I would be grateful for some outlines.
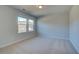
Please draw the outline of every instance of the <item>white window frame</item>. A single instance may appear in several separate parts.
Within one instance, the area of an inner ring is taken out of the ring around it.
[[[21,31],[21,32],[20,31],[19,26],[18,28],[18,33],[23,33],[28,32],[32,32],[36,30],[34,29],[35,21],[32,19],[28,19],[21,16],[18,16],[17,19],[17,25],[18,27],[19,25],[19,21],[24,21],[24,20],[19,20],[19,18],[23,18],[27,20],[25,20],[26,21],[25,25],[26,23],[26,27],[25,31]],[[33,26],[32,24],[32,29],[29,30],[30,25],[29,22],[30,20],[34,22],[32,22]]]
[[[24,32],[27,32],[27,19],[23,17],[20,16],[18,16],[17,26],[18,25],[18,33],[24,33]],[[24,27],[25,27],[24,31],[23,31],[23,28],[20,28],[21,26],[25,25]],[[25,19],[25,20],[22,20],[20,18]],[[21,23],[21,22],[23,22]],[[20,24],[21,23],[21,25]],[[22,23],[24,23],[22,24]],[[25,22],[25,23],[24,22]]]
[[[34,20],[30,19],[28,19],[28,30],[29,32],[34,31]]]

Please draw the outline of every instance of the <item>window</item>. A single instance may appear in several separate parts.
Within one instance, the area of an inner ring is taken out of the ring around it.
[[[29,19],[28,22],[28,31],[34,31],[34,20]]]
[[[26,18],[18,17],[18,33],[26,32],[27,31],[27,27],[26,29],[27,25],[27,19]]]
[[[26,20],[28,19],[22,17],[18,17],[18,33],[28,32],[33,31],[34,31],[34,20],[30,19]]]

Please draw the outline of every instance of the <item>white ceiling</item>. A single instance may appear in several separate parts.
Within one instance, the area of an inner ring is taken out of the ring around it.
[[[26,12],[28,12],[32,14],[32,15],[36,15],[36,16],[49,14],[55,13],[68,12],[69,12],[72,6],[68,5],[43,5],[43,7],[44,8],[40,9],[37,7],[35,6],[37,5],[15,5],[11,6],[13,7],[20,10],[24,11],[23,9],[25,9],[25,13]]]

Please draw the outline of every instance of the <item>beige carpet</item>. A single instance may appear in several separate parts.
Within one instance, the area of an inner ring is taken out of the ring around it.
[[[58,39],[50,39],[38,37],[37,38],[29,39],[30,40],[25,40],[16,44],[14,44],[10,46],[0,49],[0,53],[3,54],[1,53],[10,54],[17,54],[15,53],[20,54],[71,54],[76,53],[76,52],[71,44],[68,40]]]

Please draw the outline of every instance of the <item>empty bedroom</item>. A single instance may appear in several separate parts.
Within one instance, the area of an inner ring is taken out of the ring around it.
[[[77,5],[0,5],[0,54],[78,54],[79,52],[79,6]]]

